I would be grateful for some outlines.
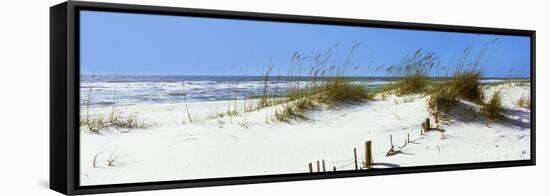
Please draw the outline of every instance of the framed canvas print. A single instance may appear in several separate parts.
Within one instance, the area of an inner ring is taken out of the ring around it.
[[[535,161],[535,31],[288,15],[70,1],[51,7],[51,32],[50,183],[52,189],[65,194],[83,194],[329,178],[533,165]]]

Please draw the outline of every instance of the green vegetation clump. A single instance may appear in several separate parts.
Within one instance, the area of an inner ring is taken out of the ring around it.
[[[355,102],[361,102],[371,98],[371,96],[365,87],[360,85],[353,84],[349,81],[347,81],[343,78],[339,77],[327,82],[325,86],[323,91],[319,93],[319,97],[317,100],[318,102],[326,104],[330,106],[337,106],[343,104]]]
[[[457,71],[451,79],[445,85],[449,90],[449,94],[453,97],[464,99],[477,103],[481,103],[483,99],[483,94],[481,88],[480,79],[481,73],[478,71],[465,71],[463,72]]]
[[[431,112],[438,116],[443,113],[446,113],[453,107],[458,103],[458,99],[451,93],[450,92],[448,88],[439,88],[432,93],[428,101],[428,106]]]
[[[502,98],[500,92],[497,92],[493,94],[493,96],[486,102],[481,104],[481,111],[480,113],[487,118],[493,120],[499,120],[504,118],[504,109],[502,105]]]
[[[396,83],[396,89],[400,89],[398,91],[400,95],[412,94],[425,92],[429,84],[429,80],[424,75],[420,74],[415,74],[417,75],[409,76],[403,78]]]
[[[425,52],[419,49],[411,56],[408,55],[404,57],[400,64],[387,67],[386,70],[387,74],[396,77],[400,78],[397,82],[391,85],[392,88],[397,90],[398,94],[402,95],[420,93],[424,93],[428,88],[430,84],[428,77],[431,71],[437,63],[438,59],[434,52]]]
[[[485,116],[491,118],[497,117],[490,115],[486,115],[486,112],[491,109],[494,105],[487,106],[487,111],[483,111],[486,104],[483,103],[484,98],[480,82],[480,72],[476,71],[457,71],[449,80],[436,85],[432,91],[428,104],[430,111],[437,117],[447,113],[454,107],[455,107],[460,100],[467,100],[481,105],[482,109],[481,113]],[[501,99],[497,95],[494,99]],[[500,101],[498,100],[490,99],[494,101]]]
[[[303,107],[306,105],[294,104],[285,104],[282,110],[283,111],[275,110],[274,118],[279,121],[282,122],[290,122],[291,119],[299,120],[303,120],[307,119],[306,116],[306,109]]]
[[[284,122],[289,122],[290,119],[301,120],[307,119],[306,112],[315,108],[321,105],[324,105],[330,107],[336,107],[354,103],[364,102],[371,98],[371,95],[365,87],[361,85],[354,84],[342,77],[336,77],[327,81],[322,85],[291,91],[288,96],[287,102],[283,104],[283,109],[280,111],[275,111],[275,119]]]
[[[102,116],[90,118],[89,116],[80,120],[80,127],[87,127],[89,132],[96,134],[101,134],[100,131],[102,129],[111,127],[112,128],[120,128],[133,129],[148,128],[152,126],[152,124],[138,119],[136,115],[132,114],[127,116],[123,116],[117,113],[113,113],[106,117],[102,117]]]
[[[457,71],[448,81],[443,82],[438,85],[432,90],[428,105],[430,110],[434,113],[445,113],[449,111],[459,100],[463,99],[471,101],[477,103],[482,103],[483,98],[483,94],[481,89],[480,80],[480,72],[473,71],[469,71],[461,72]]]

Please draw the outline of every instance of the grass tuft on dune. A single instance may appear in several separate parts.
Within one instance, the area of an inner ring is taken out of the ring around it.
[[[480,103],[483,99],[483,94],[481,90],[480,78],[481,74],[479,71],[465,71],[463,72],[459,72],[455,73],[453,77],[444,85],[449,89],[449,95],[453,97],[464,99],[477,103]]]
[[[89,116],[80,120],[80,127],[87,127],[89,132],[96,134],[101,134],[101,130],[105,128],[112,128],[139,129],[152,127],[154,125],[151,123],[149,123],[142,120],[139,120],[135,114],[124,116],[118,113],[113,113],[106,117],[102,116],[98,116],[90,118]]]
[[[396,89],[399,95],[403,95],[420,93],[424,93],[428,88],[430,84],[430,80],[428,78],[430,72],[434,67],[437,63],[438,59],[434,52],[425,52],[421,49],[419,49],[412,55],[408,55],[403,58],[400,64],[387,67],[386,71],[388,75],[401,78],[400,80],[393,84],[388,87],[391,89]]]
[[[500,92],[497,92],[493,94],[493,96],[486,102],[481,104],[481,109],[480,113],[488,119],[493,120],[500,120],[504,118],[505,118],[504,113],[504,108],[502,104],[502,97]]]
[[[344,78],[340,77],[336,77],[326,82],[322,85],[306,89],[302,89],[298,91],[292,91],[289,95],[289,102],[283,104],[283,109],[275,112],[275,119],[284,122],[289,122],[290,119],[301,120],[307,119],[306,114],[307,111],[317,108],[319,106],[325,106],[333,108],[339,107],[355,103],[365,102],[372,97],[364,86],[352,83]]]

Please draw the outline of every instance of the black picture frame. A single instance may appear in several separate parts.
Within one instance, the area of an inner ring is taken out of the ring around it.
[[[535,165],[536,150],[535,141],[536,125],[535,67],[535,31],[525,30],[447,25],[398,22],[340,18],[245,12],[168,7],[89,2],[69,1],[50,7],[50,188],[61,193],[70,195],[77,194],[87,194],[181,188],[241,184],[305,180],[397,174],[490,168]],[[352,26],[375,27],[437,31],[529,36],[531,40],[531,132],[530,136],[531,148],[530,160],[509,161],[443,165],[409,167],[373,170],[343,171],[307,174],[291,174],[222,178],[121,184],[84,186],[79,186],[79,120],[79,27],[79,10],[87,10],[168,15],[206,17],[301,23],[326,24]]]

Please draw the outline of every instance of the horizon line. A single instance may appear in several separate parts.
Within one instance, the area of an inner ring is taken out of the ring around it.
[[[209,75],[203,75],[197,74],[199,75],[191,74],[187,75],[181,74],[161,74],[157,73],[147,74],[135,74],[131,73],[123,74],[114,74],[108,73],[94,74],[82,73],[79,75],[90,76],[180,76],[203,77],[265,77],[265,75],[219,75],[215,74]],[[305,76],[301,75],[297,76],[275,75],[269,75],[269,77],[282,77],[286,78],[297,77],[308,77],[331,78],[336,77],[357,78],[402,78],[406,76]],[[510,77],[492,76],[494,77],[488,76],[490,77],[480,77],[480,79],[530,79],[532,76],[514,76]],[[447,78],[451,78],[454,76],[428,76],[425,78],[438,78],[443,79]]]

